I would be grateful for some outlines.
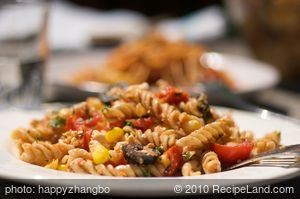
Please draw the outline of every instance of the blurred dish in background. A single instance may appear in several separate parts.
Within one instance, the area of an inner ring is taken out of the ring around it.
[[[80,85],[71,85],[67,77],[71,77],[75,70],[84,70],[86,66],[93,67],[97,70],[99,70],[99,63],[103,63],[108,56],[108,52],[103,50],[97,50],[83,53],[79,53],[64,55],[63,54],[54,56],[49,60],[48,70],[46,79],[48,83],[49,88],[51,88],[47,98],[48,101],[59,100],[64,101],[68,100],[75,101],[80,101],[91,95],[97,96],[99,92],[104,92],[110,86],[107,84],[88,81]],[[235,84],[235,93],[243,94],[250,93],[269,88],[277,84],[280,79],[279,75],[276,69],[268,64],[252,59],[234,55],[215,53],[205,53],[203,57],[208,64],[220,69],[221,69],[227,73]],[[102,75],[109,76],[112,74],[108,73]]]
[[[79,85],[88,81],[93,81],[103,83],[113,83],[126,82],[130,84],[137,84],[145,81],[153,85],[157,80],[162,79],[174,85],[181,86],[189,86],[196,83],[201,82],[219,81],[221,82],[230,88],[234,89],[235,84],[232,80],[226,73],[221,70],[224,68],[214,68],[214,64],[207,65],[199,59],[206,51],[205,47],[183,41],[170,41],[160,36],[154,34],[145,38],[132,42],[123,45],[111,52],[102,67],[96,68],[83,68],[72,75],[71,83],[75,85]]]

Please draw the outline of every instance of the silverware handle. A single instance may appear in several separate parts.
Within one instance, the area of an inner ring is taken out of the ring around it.
[[[300,150],[300,144],[295,144],[297,145],[290,145],[283,148],[281,148],[268,152],[263,153],[258,155],[255,157],[241,162],[230,167],[226,168],[226,170],[229,170],[241,167],[255,162],[261,160],[272,157],[276,157],[277,155],[286,153],[291,152],[299,152]]]

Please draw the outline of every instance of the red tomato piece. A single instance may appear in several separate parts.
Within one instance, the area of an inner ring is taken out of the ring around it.
[[[92,130],[93,129],[88,129],[88,130],[84,132],[83,139],[83,148],[88,151],[89,151],[89,143],[91,138]]]
[[[109,128],[117,127],[121,127],[120,128],[124,126],[124,121],[122,120],[116,120],[118,121],[113,121],[109,123]]]
[[[100,115],[99,114],[95,114],[92,118],[85,120],[81,117],[79,117],[75,115],[68,117],[66,121],[66,130],[83,130],[89,128],[95,127],[102,119]],[[82,113],[78,112],[81,113],[77,115],[82,115]]]
[[[99,114],[95,114],[92,118],[85,121],[85,126],[90,127],[96,126],[98,122],[102,121],[102,119],[100,115]]]
[[[124,165],[128,164],[128,162],[125,158],[123,153],[122,152],[118,152],[116,156],[110,159],[108,163],[114,165],[112,166]]]
[[[66,121],[66,130],[81,130],[85,129],[83,128],[84,126],[84,122],[82,118],[77,118],[76,121],[74,117],[68,117]]]
[[[187,102],[189,97],[188,93],[181,90],[175,87],[169,87],[171,86],[167,87],[159,93],[158,92],[158,97],[165,102],[170,103],[168,104],[179,105],[180,103],[181,102]]]
[[[81,118],[79,118],[73,122],[73,130],[82,130],[86,129],[85,125],[85,121]]]
[[[68,117],[66,120],[66,128],[65,126],[66,130],[75,130],[74,127],[73,122],[73,118],[72,117]]]
[[[174,145],[166,151],[166,153],[170,160],[170,165],[165,172],[166,175],[169,176],[173,176],[177,170],[178,169],[180,168],[183,162],[182,153],[183,149],[181,147]]]
[[[77,110],[73,115],[74,119],[81,118],[86,119],[87,115],[87,113],[83,110]]]
[[[249,142],[244,142],[235,146],[223,145],[214,143],[212,147],[213,150],[218,156],[221,162],[227,165],[231,165],[236,163],[239,161],[247,159],[250,155],[251,152],[253,148],[253,143]]]
[[[105,130],[106,131],[110,129],[108,126],[100,123],[98,123],[95,127],[94,129],[100,131]]]
[[[142,130],[142,131],[146,131],[146,130],[151,128],[153,124],[153,119],[150,117],[146,118],[140,118],[134,121],[133,120],[133,125],[134,127]]]

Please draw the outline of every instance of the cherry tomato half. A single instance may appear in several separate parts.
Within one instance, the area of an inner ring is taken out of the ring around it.
[[[169,104],[178,105],[181,103],[179,102],[187,102],[189,97],[188,93],[186,92],[184,92],[179,89],[178,88],[169,86],[170,87],[167,87],[159,93],[158,94],[157,96],[163,101],[169,103]]]
[[[142,130],[142,131],[146,131],[146,130],[151,128],[153,124],[153,121],[151,117],[147,117],[149,118],[140,118],[134,121],[133,120],[133,125],[134,127]]]
[[[100,115],[99,114],[95,114],[93,117],[85,121],[85,126],[90,127],[96,126],[98,122],[102,121],[102,119]]]
[[[92,129],[88,129],[88,130],[84,132],[83,139],[83,148],[88,151],[89,151],[89,144],[91,137],[92,133]]]
[[[182,163],[183,163],[182,152],[183,151],[181,147],[174,145],[166,151],[166,153],[170,160],[170,165],[165,172],[166,175],[169,176],[173,176],[177,169],[181,167]]]
[[[218,156],[221,162],[227,165],[231,165],[236,163],[239,161],[247,159],[250,155],[251,152],[253,148],[253,143],[249,142],[244,142],[235,146],[223,145],[214,143],[212,147],[213,150]]]
[[[66,120],[66,127],[65,125],[66,130],[75,130],[75,128],[73,122],[73,118],[72,117],[68,117]]]
[[[111,157],[108,163],[114,165],[112,166],[124,165],[128,164],[128,162],[125,158],[123,153],[121,152],[118,152],[115,157],[114,155],[112,158]]]
[[[109,123],[109,128],[112,129],[114,127],[118,127],[122,128],[124,125],[124,121],[122,120],[115,120],[117,121],[113,121]]]

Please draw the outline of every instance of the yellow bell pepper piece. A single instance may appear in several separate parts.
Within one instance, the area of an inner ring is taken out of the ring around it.
[[[108,131],[105,133],[105,137],[106,141],[110,143],[119,141],[124,135],[124,133],[123,129],[122,129],[118,127],[114,127],[112,130]]]
[[[66,171],[67,171],[67,167],[66,164],[59,164],[57,168],[57,170]]]
[[[94,164],[102,164],[109,160],[109,150],[97,141],[93,140],[91,141],[90,142],[89,147],[91,152]]]
[[[58,165],[58,159],[56,159],[52,161],[45,166],[45,168],[53,169],[57,169]]]

